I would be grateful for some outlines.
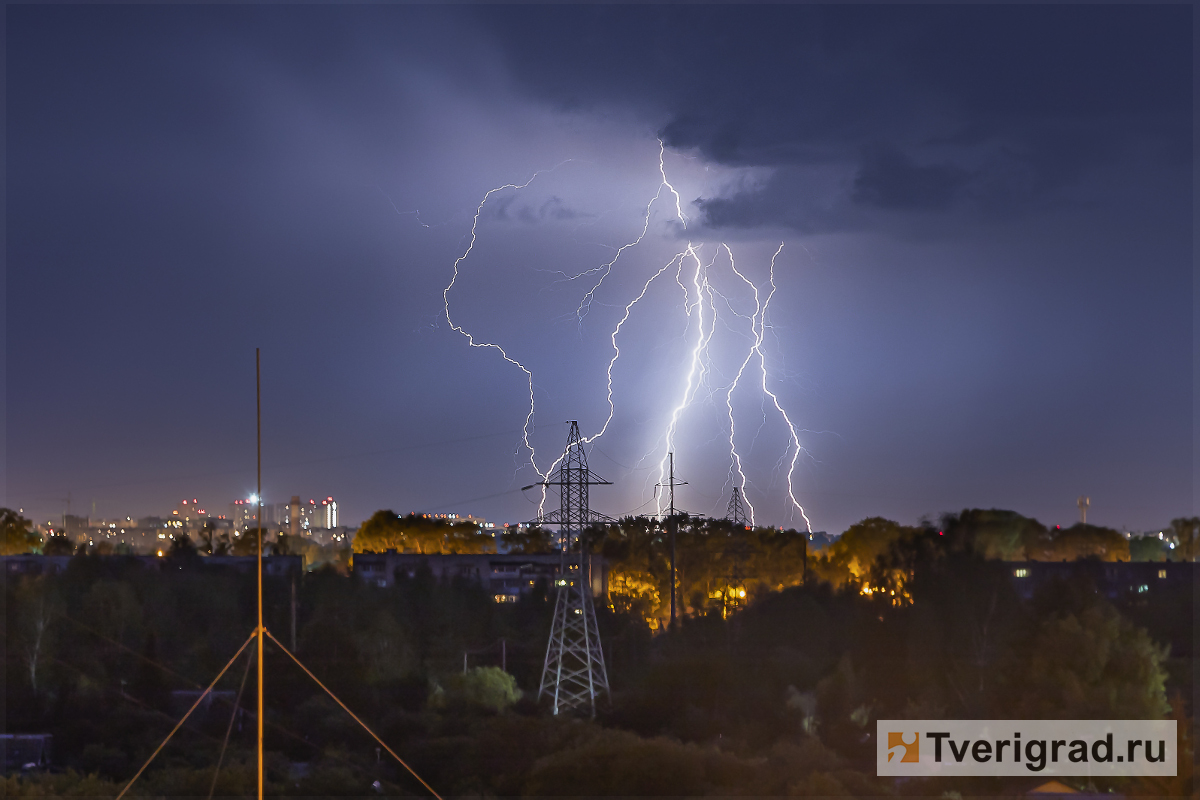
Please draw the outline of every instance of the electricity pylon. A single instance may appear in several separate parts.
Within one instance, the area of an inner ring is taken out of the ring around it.
[[[740,487],[735,486],[732,491],[732,495],[728,505],[726,520],[730,521],[734,527],[729,544],[724,550],[723,557],[730,569],[725,576],[725,585],[722,591],[722,617],[727,618],[731,612],[744,605],[746,595],[744,570],[743,566],[748,556],[749,550],[743,529],[748,527],[748,521],[744,506]]]
[[[747,522],[747,517],[744,508],[740,488],[735,486],[732,491],[732,495],[728,505],[726,519],[730,521],[736,526],[745,526]]]
[[[557,597],[538,698],[549,695],[553,714],[572,711],[586,711],[595,717],[597,697],[610,691],[592,597],[590,567],[584,534],[589,525],[616,521],[589,509],[589,486],[612,484],[590,471],[576,421],[572,421],[563,458],[557,470],[537,486],[560,486],[560,509],[540,516],[534,524],[558,526],[561,561],[560,573],[556,581]]]

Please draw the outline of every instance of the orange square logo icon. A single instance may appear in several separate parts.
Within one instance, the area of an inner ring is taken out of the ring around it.
[[[893,756],[899,752],[902,756],[899,760],[901,763],[908,762],[914,763],[919,762],[919,733],[911,733],[912,741],[905,741],[905,734],[898,732],[888,732],[888,762],[893,761]]]

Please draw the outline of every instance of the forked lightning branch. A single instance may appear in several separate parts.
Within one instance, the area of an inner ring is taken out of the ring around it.
[[[766,344],[770,304],[776,293],[775,264],[785,246],[781,242],[769,261],[767,286],[757,285],[737,263],[733,249],[725,243],[710,245],[683,239],[672,257],[651,268],[645,277],[634,279],[638,290],[626,301],[617,305],[623,311],[608,335],[612,356],[597,369],[605,369],[607,416],[600,425],[580,440],[584,446],[593,445],[608,432],[621,407],[613,383],[623,351],[623,332],[639,306],[654,303],[650,293],[655,284],[673,279],[681,299],[669,308],[649,308],[646,313],[662,316],[682,312],[687,350],[675,375],[657,383],[664,386],[670,407],[652,449],[636,462],[652,464],[646,490],[665,484],[669,453],[687,453],[680,440],[681,423],[703,403],[720,404],[728,426],[712,435],[728,442],[728,479],[745,499],[750,524],[756,524],[756,511],[748,496],[747,454],[771,414],[775,416],[787,432],[784,453],[777,466],[784,475],[786,503],[811,533],[811,522],[797,495],[796,470],[804,449],[799,430],[780,399],[768,367]],[[521,372],[529,393],[519,449],[542,483],[558,468],[565,454],[559,453],[543,468],[532,440],[538,400],[533,370],[510,346],[480,338],[455,321],[450,298],[479,238],[481,217],[487,204],[503,192],[521,192],[553,167],[536,173],[522,183],[511,183],[488,190],[475,210],[465,249],[453,263],[451,279],[443,291],[445,317],[450,329],[462,335],[470,347],[489,349]],[[564,279],[568,282],[580,281],[586,286],[574,314],[580,322],[587,316],[607,279],[630,260],[629,253],[642,245],[651,229],[653,215],[662,206],[678,229],[686,234],[689,223],[679,192],[668,178],[665,147],[660,140],[658,159],[659,184],[646,202],[638,234],[615,249],[612,259]],[[721,386],[712,351],[718,324],[739,332],[746,344],[734,376]],[[720,269],[753,297],[753,307],[749,314],[740,313],[712,279]],[[753,432],[738,428],[735,408],[742,403],[761,409],[762,421]],[[663,514],[663,493],[652,492],[656,514]],[[543,513],[546,500],[544,487],[538,513]]]

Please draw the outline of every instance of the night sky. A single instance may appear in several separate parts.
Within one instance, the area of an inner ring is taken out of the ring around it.
[[[267,502],[334,495],[351,525],[384,508],[524,520],[536,514],[535,474],[520,440],[528,402],[527,377],[493,350],[474,348],[448,325],[442,297],[488,190],[533,181],[489,196],[449,301],[453,321],[531,368],[535,382],[537,466],[546,469],[576,418],[587,435],[604,425],[612,329],[648,279],[690,244],[705,266],[712,307],[695,304],[693,259],[653,281],[619,335],[611,425],[590,451],[591,467],[615,485],[592,489],[593,508],[611,515],[653,512],[665,427],[684,390],[696,334],[712,330],[703,376],[674,436],[681,507],[723,517],[732,484],[726,392],[752,340],[753,294],[729,260],[766,296],[772,253],[776,287],[762,333],[766,383],[799,431],[793,490],[816,530],[837,531],[876,514],[905,522],[967,507],[1009,508],[1056,525],[1075,521],[1077,495],[1091,495],[1090,522],[1143,531],[1195,512],[1192,212],[1192,12],[1189,6],[838,7],[110,7],[7,6],[6,503],[43,522],[64,510],[104,517],[165,514],[184,496],[220,511],[254,490],[254,347],[263,348],[263,487]],[[755,373],[733,393],[737,441],[758,523],[804,527],[786,492],[792,440]],[[597,271],[646,228],[641,243],[624,250],[584,315],[577,310]],[[660,140],[665,175],[680,197],[683,225],[659,171]]]

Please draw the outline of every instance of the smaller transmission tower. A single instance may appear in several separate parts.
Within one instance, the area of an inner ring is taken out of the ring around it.
[[[730,521],[736,526],[746,526],[747,522],[747,517],[744,508],[740,488],[735,486],[733,489],[731,498],[728,505],[726,519]]]
[[[743,536],[735,533],[734,538],[723,552],[723,559],[729,567],[724,577],[725,586],[722,590],[722,617],[726,618],[737,609],[743,607],[746,601],[746,577],[745,564],[749,557],[749,547]]]
[[[730,544],[724,549],[723,558],[730,568],[725,576],[725,586],[722,591],[722,610],[723,618],[727,618],[735,610],[744,605],[746,596],[744,564],[748,557],[748,545],[745,539],[745,529],[749,527],[740,487],[734,486],[728,506],[726,519],[732,523],[734,529],[731,533]]]
[[[670,506],[669,510],[668,523],[670,539],[670,562],[671,584],[670,607],[670,626],[673,631],[677,622],[677,589],[678,583],[676,561],[676,540],[680,516],[687,519],[687,512],[677,512],[675,505],[675,487],[688,485],[686,481],[676,481],[674,471],[674,453],[669,451],[669,483],[657,485],[661,487],[666,485],[669,489]]]
[[[577,423],[572,420],[565,450],[558,469],[538,486],[558,486],[560,490],[560,509],[541,515],[534,524],[558,526],[561,561],[555,609],[538,697],[551,696],[553,714],[575,710],[585,710],[595,717],[597,697],[610,692],[592,596],[590,566],[584,533],[591,524],[615,522],[612,518],[590,511],[588,486],[611,484],[589,470]]]

